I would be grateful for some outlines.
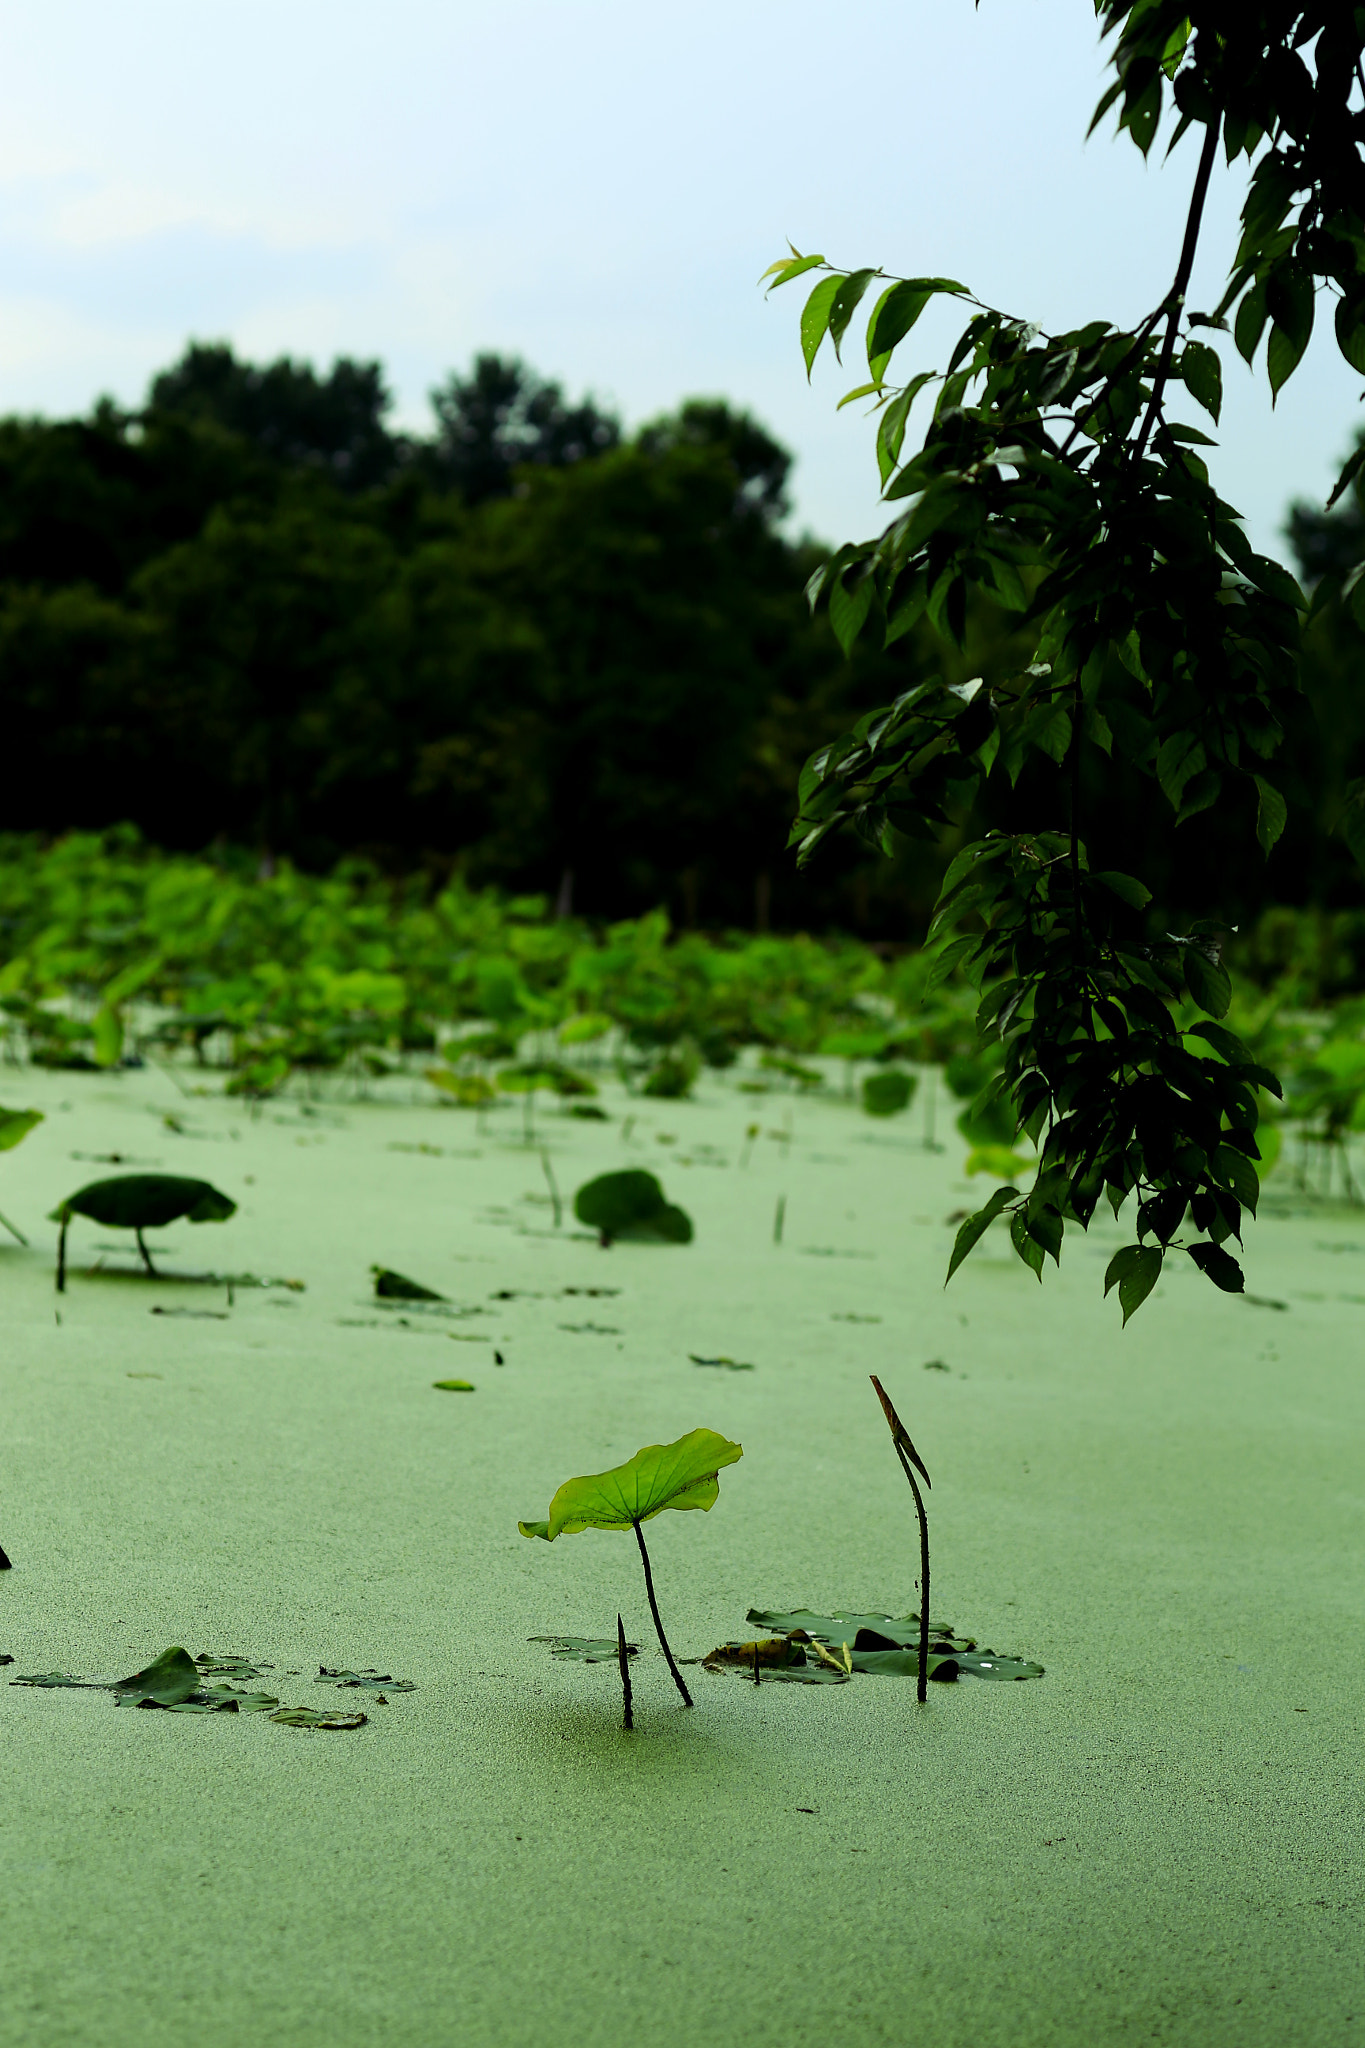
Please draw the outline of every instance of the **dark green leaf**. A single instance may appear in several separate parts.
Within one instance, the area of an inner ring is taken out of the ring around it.
[[[1149,1295],[1161,1274],[1164,1256],[1160,1247],[1134,1244],[1121,1249],[1111,1260],[1106,1271],[1104,1289],[1106,1296],[1117,1284],[1124,1326]]]
[[[1189,1254],[1202,1273],[1224,1292],[1239,1293],[1244,1292],[1244,1276],[1238,1262],[1219,1246],[1211,1243],[1196,1243],[1188,1248]]]
[[[1253,778],[1258,794],[1258,803],[1256,827],[1257,837],[1264,853],[1270,852],[1282,834],[1287,816],[1287,808],[1283,795],[1258,774]]]
[[[1002,1210],[1011,1202],[1018,1199],[1019,1191],[1016,1186],[1008,1185],[994,1191],[985,1205],[962,1223],[957,1233],[945,1282],[950,1281],[955,1272]]]
[[[1217,422],[1221,410],[1222,394],[1221,363],[1218,354],[1212,347],[1198,341],[1187,341],[1181,357],[1181,375],[1192,395]]]
[[[808,297],[802,313],[800,325],[802,349],[809,379],[817,353],[827,331],[834,302],[845,279],[837,274],[821,280]]]
[[[1230,976],[1219,960],[1213,960],[1196,941],[1181,947],[1185,982],[1191,998],[1207,1013],[1216,1018],[1226,1015],[1231,1001],[1231,985]]]

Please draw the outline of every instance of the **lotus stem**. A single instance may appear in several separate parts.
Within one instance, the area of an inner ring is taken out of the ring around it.
[[[562,1220],[562,1206],[561,1197],[547,1150],[542,1149],[541,1154],[542,1167],[549,1187],[553,1209],[553,1221],[555,1229],[560,1229]]]
[[[624,1701],[623,1722],[624,1731],[629,1732],[633,1730],[632,1697],[632,1689],[629,1671],[628,1655],[622,1618],[618,1611],[617,1647],[618,1651],[618,1660]]]
[[[10,1559],[1,1546],[0,1549],[0,1570],[7,1570],[12,1569],[12,1564]]]
[[[778,1245],[782,1244],[785,1218],[786,1202],[786,1195],[778,1196],[775,1211],[773,1233],[773,1244]]]
[[[69,1218],[64,1215],[60,1225],[56,1275],[56,1292],[65,1292],[66,1262],[66,1239]]]
[[[29,1241],[22,1232],[2,1214],[0,1214],[0,1223],[21,1245],[28,1247]]]
[[[920,1634],[917,1685],[917,1698],[920,1705],[927,1702],[930,1578],[927,1518],[923,1498],[914,1472],[917,1467],[927,1486],[932,1482],[877,1375],[871,1375],[871,1380],[880,1401],[891,1432],[897,1455],[912,1491],[917,1513],[920,1538],[921,1576]]]
[[[682,1697],[685,1706],[692,1707],[694,1703],[675,1661],[664,1632],[655,1594],[650,1563],[639,1519],[632,1522],[641,1555],[648,1599],[659,1642],[676,1685]]]
[[[144,1240],[141,1226],[136,1226],[135,1231],[137,1245],[147,1272],[152,1277],[157,1277],[152,1261]]]

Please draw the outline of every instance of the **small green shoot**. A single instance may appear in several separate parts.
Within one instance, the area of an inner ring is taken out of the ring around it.
[[[448,1391],[475,1391],[475,1385],[467,1380],[457,1379],[443,1379],[432,1383],[434,1389]]]
[[[918,1703],[924,1704],[927,1699],[930,1579],[927,1519],[922,1495],[915,1476],[916,1470],[923,1477],[926,1488],[931,1484],[927,1471],[876,1375],[870,1375],[871,1380],[884,1412],[897,1454],[914,1496],[919,1525],[921,1558],[921,1600],[917,1692]]]
[[[640,1552],[649,1604],[663,1654],[686,1707],[694,1704],[667,1642],[656,1599],[651,1568],[641,1524],[666,1509],[709,1511],[719,1496],[718,1470],[742,1458],[742,1446],[701,1427],[668,1445],[647,1445],[624,1464],[603,1473],[570,1479],[554,1493],[546,1522],[518,1522],[521,1534],[552,1542],[562,1533],[579,1533],[588,1528],[615,1530],[633,1529]]]
[[[160,1228],[183,1217],[192,1223],[223,1222],[235,1213],[237,1204],[205,1181],[164,1174],[131,1174],[91,1183],[63,1201],[49,1216],[60,1224],[56,1282],[57,1292],[65,1291],[66,1237],[71,1216],[80,1215],[109,1227],[133,1229],[147,1275],[157,1277],[143,1235],[144,1230]]]

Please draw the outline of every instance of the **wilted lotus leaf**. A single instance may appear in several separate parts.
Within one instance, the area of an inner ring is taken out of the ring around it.
[[[259,1678],[266,1671],[274,1668],[269,1665],[259,1665],[252,1660],[232,1655],[220,1657],[212,1653],[200,1653],[195,1659],[195,1664],[201,1676],[223,1679],[234,1678],[244,1682]]]
[[[82,1215],[107,1226],[137,1229],[160,1228],[183,1217],[194,1223],[228,1220],[235,1212],[237,1204],[205,1181],[164,1174],[131,1174],[91,1183],[63,1201],[51,1214],[51,1219],[65,1224],[72,1215]]]
[[[290,1727],[343,1730],[359,1728],[367,1723],[368,1717],[363,1713],[346,1713],[316,1710],[304,1707],[280,1708],[269,1717],[273,1722]]]
[[[734,1371],[752,1371],[756,1369],[752,1363],[736,1361],[727,1356],[723,1355],[712,1358],[703,1357],[696,1354],[689,1354],[692,1363],[697,1366],[722,1368]]]
[[[0,1151],[14,1148],[43,1118],[43,1113],[31,1109],[21,1110],[12,1110],[0,1107]]]
[[[565,1660],[579,1661],[590,1664],[599,1662],[617,1664],[619,1659],[619,1646],[616,1639],[580,1639],[567,1636],[539,1635],[528,1638],[529,1641],[550,1644],[552,1656]],[[638,1644],[627,1642],[625,1646],[627,1658],[639,1655]]]
[[[604,1246],[616,1241],[667,1243],[691,1242],[694,1228],[684,1211],[667,1203],[657,1177],[642,1169],[624,1169],[597,1177],[578,1189],[573,1207],[578,1220],[597,1230]]]
[[[399,1681],[371,1669],[359,1672],[346,1669],[334,1669],[319,1665],[319,1675],[315,1683],[328,1683],[343,1687],[359,1688],[374,1691],[410,1692],[417,1689],[413,1681]]]
[[[718,1646],[703,1660],[704,1668],[713,1672],[733,1670],[752,1675],[756,1661],[761,1674],[771,1679],[804,1684],[847,1683],[849,1670],[832,1652],[824,1651],[808,1637],[797,1631],[792,1635],[741,1643],[729,1643]]]
[[[563,1483],[552,1498],[547,1522],[519,1522],[521,1534],[553,1541],[561,1533],[578,1533],[588,1528],[628,1529],[668,1508],[709,1510],[718,1496],[718,1470],[740,1459],[743,1447],[708,1429],[696,1429],[668,1446],[645,1446],[624,1464],[605,1473],[575,1478]]]
[[[162,1653],[152,1664],[128,1678],[114,1683],[110,1688],[118,1697],[118,1705],[169,1707],[185,1700],[200,1686],[200,1672],[195,1662],[183,1647],[173,1646]]]

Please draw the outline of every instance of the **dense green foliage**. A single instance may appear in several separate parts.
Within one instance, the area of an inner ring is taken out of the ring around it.
[[[104,828],[130,818],[156,842],[195,850],[218,838],[317,868],[362,849],[393,870],[418,866],[553,894],[596,915],[629,915],[666,902],[681,923],[869,923],[869,862],[854,849],[836,874],[801,884],[779,851],[802,757],[915,671],[919,644],[846,662],[827,626],[811,627],[800,594],[817,556],[779,534],[789,458],[755,422],[717,402],[695,401],[623,442],[614,419],[491,355],[433,393],[437,428],[427,441],[390,434],[379,366],[339,360],[325,377],[288,359],[254,368],[223,347],[196,347],[154,383],[138,414],[103,404],[85,421],[0,421],[0,676],[19,775],[10,781],[2,824],[11,831]],[[876,882],[898,934],[933,901],[934,862],[926,874]]]
[[[1144,776],[1177,826],[1231,799],[1249,807],[1263,853],[1281,838],[1288,806],[1271,769],[1298,701],[1303,592],[1279,564],[1252,551],[1235,508],[1218,498],[1201,450],[1215,444],[1174,410],[1184,397],[1218,422],[1223,364],[1208,336],[1227,329],[1250,363],[1264,334],[1272,399],[1297,367],[1312,331],[1318,286],[1332,290],[1341,353],[1365,370],[1365,115],[1352,104],[1361,86],[1365,9],[1291,4],[1186,7],[1183,0],[1097,0],[1114,74],[1091,128],[1111,109],[1146,157],[1173,103],[1172,149],[1191,128],[1203,136],[1171,291],[1132,332],[1099,318],[1062,335],[982,302],[957,280],[841,269],[797,251],[770,267],[775,286],[819,271],[800,321],[807,370],[827,337],[837,352],[866,293],[879,286],[866,329],[868,380],[846,396],[873,400],[883,496],[902,508],[878,541],[842,547],[811,581],[843,644],[894,643],[925,621],[962,644],[974,597],[1017,615],[1031,654],[1003,678],[932,676],[871,714],[806,764],[793,840],[803,861],[842,825],[890,853],[903,836],[933,842],[993,783],[1016,786],[1027,763],[1036,773],[1029,816],[1004,830],[971,831],[947,872],[934,921],[941,972],[961,969],[982,992],[978,1029],[1004,1056],[981,1107],[1008,1106],[1016,1131],[1042,1147],[1040,1171],[1027,1193],[1008,1185],[961,1228],[949,1274],[1003,1212],[1018,1256],[1036,1273],[1107,1195],[1117,1215],[1134,1196],[1136,1237],[1108,1267],[1126,1319],[1150,1292],[1173,1245],[1222,1289],[1240,1291],[1242,1270],[1227,1248],[1257,1205],[1259,1095],[1280,1085],[1228,1025],[1227,910],[1205,876],[1191,882],[1201,915],[1186,932],[1153,941],[1142,921],[1154,891],[1127,860],[1111,869],[1086,796]],[[1242,233],[1221,304],[1208,314],[1186,304],[1210,177],[1218,150],[1251,166]],[[891,361],[929,303],[944,297],[972,309],[946,370],[892,381]],[[922,448],[904,453],[909,411],[926,386],[938,391]]]

